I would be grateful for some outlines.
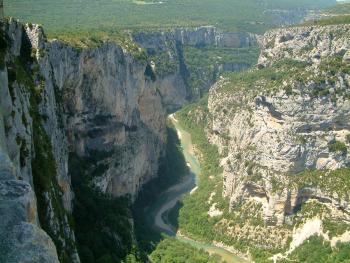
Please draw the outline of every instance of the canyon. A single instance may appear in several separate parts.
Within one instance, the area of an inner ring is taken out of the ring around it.
[[[132,201],[136,198],[142,186],[157,176],[160,158],[164,155],[164,149],[166,141],[166,112],[177,109],[193,99],[190,89],[185,83],[182,68],[183,59],[181,51],[184,45],[240,47],[256,44],[255,37],[250,35],[236,34],[225,35],[212,27],[179,30],[168,34],[152,35],[134,35],[133,38],[150,53],[154,50],[164,51],[170,45],[174,45],[178,48],[174,54],[178,59],[179,69],[174,73],[154,79],[155,69],[143,57],[142,51],[129,46],[120,46],[112,42],[107,42],[95,48],[81,50],[69,44],[56,40],[48,41],[41,26],[21,23],[11,18],[2,24],[1,49],[2,60],[1,79],[2,154],[4,159],[2,174],[4,206],[3,214],[9,219],[3,221],[2,231],[14,237],[21,231],[28,231],[28,236],[18,243],[14,240],[2,246],[2,258],[9,262],[24,258],[23,254],[13,253],[15,246],[24,246],[33,251],[32,255],[27,257],[26,261],[80,262],[76,244],[76,239],[71,221],[75,193],[72,188],[72,179],[73,167],[69,166],[72,158],[85,170],[78,176],[85,178],[93,188],[112,197],[129,195]],[[23,207],[18,214],[11,211],[17,206]],[[11,221],[14,217],[20,220],[18,224]],[[52,243],[48,247],[44,240],[48,240]]]
[[[89,213],[77,211],[76,207],[98,207],[96,200],[118,200],[109,208],[123,219],[107,215],[100,220],[110,220],[110,225],[96,223],[115,253],[113,260],[121,261],[138,246],[131,207],[145,188],[161,176],[160,168],[166,155],[170,124],[166,115],[181,110],[174,115],[184,129],[192,133],[194,144],[191,154],[198,157],[204,172],[197,172],[201,182],[185,199],[179,214],[178,230],[192,238],[233,251],[252,262],[283,261],[315,235],[332,244],[332,248],[350,242],[349,170],[350,162],[350,25],[294,26],[267,31],[263,36],[244,32],[226,32],[212,26],[146,31],[128,31],[122,42],[108,40],[83,48],[61,40],[47,38],[42,26],[10,19],[1,20],[0,51],[0,200],[0,237],[0,258],[5,262],[80,262],[82,253],[89,258],[84,238],[76,224]],[[189,221],[196,215],[212,230],[206,233],[197,224],[198,230],[192,232]],[[177,198],[156,215],[162,225],[164,211],[170,213],[183,198]],[[289,24],[305,16],[303,9],[300,15],[288,15],[285,22]],[[201,211],[186,211],[191,200]],[[159,232],[174,232],[166,223]],[[83,200],[87,188],[95,197]],[[198,128],[203,134],[203,144],[197,137]],[[279,16],[279,10],[270,10]]]

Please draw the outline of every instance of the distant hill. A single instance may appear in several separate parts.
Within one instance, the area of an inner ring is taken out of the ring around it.
[[[336,0],[248,0],[244,1],[238,0],[200,0],[174,0],[150,1],[122,0],[62,0],[58,1],[46,0],[4,0],[5,16],[13,16],[22,20],[43,24],[48,32],[66,29],[72,30],[77,29],[92,29],[128,28],[132,29],[157,28],[164,28],[182,26],[215,25],[230,31],[247,31],[257,33],[263,32],[267,29],[278,25],[296,22],[306,14],[307,10],[325,8],[336,4]]]

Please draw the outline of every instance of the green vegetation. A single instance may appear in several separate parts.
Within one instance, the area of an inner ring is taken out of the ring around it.
[[[305,22],[303,25],[311,26],[316,25],[321,26],[332,25],[345,24],[349,24],[350,22],[350,3],[338,3],[338,4],[331,7],[325,10],[324,15],[325,13],[325,17],[321,17],[320,19],[317,19]]]
[[[74,154],[70,154],[69,163],[70,170],[75,197],[74,208],[75,232],[78,245],[79,254],[82,262],[86,263],[101,262],[105,263],[120,262],[127,256],[126,262],[139,262],[130,260],[138,260],[139,256],[132,237],[132,227],[130,221],[132,217],[130,200],[126,197],[120,198],[112,198],[91,188],[90,183],[90,177],[87,173],[90,169],[90,162],[80,158]]]
[[[156,250],[150,255],[150,259],[151,259],[153,263],[214,263],[218,262],[218,259],[214,257],[209,255],[208,253],[203,250],[199,250],[189,245],[182,242],[178,241],[174,238],[166,238],[158,244]]]
[[[318,84],[302,91],[309,94],[313,97],[321,97],[328,96],[333,102],[341,97],[349,100],[350,96],[347,91],[347,86],[346,82],[338,87],[331,89],[339,80],[339,76],[345,78],[350,72],[350,66],[342,61],[340,55],[335,57],[323,59],[319,65],[319,69],[316,73],[310,68],[308,63],[291,59],[285,59],[278,61],[267,67],[259,69],[252,69],[240,72],[226,73],[225,76],[228,80],[219,91],[224,93],[241,92],[255,96],[264,91],[268,94],[274,93],[283,89],[289,95],[293,95],[293,88],[297,87],[301,85],[308,87],[310,83]],[[236,107],[244,105],[241,100]]]
[[[312,218],[319,217],[323,219],[321,220],[328,220],[326,217],[330,215],[330,209],[325,205],[316,201],[317,200],[309,200],[301,205],[301,206],[297,212],[293,219],[293,223],[296,227],[300,227],[303,224],[309,219],[314,219]]]
[[[221,90],[224,92],[230,92],[240,90],[246,91],[250,91],[254,94],[259,93],[264,90],[268,92],[274,92],[284,88],[288,93],[291,86],[287,86],[282,83],[286,82],[290,82],[294,80],[302,82],[306,81],[310,73],[306,72],[305,69],[308,65],[308,63],[295,60],[291,59],[285,59],[275,63],[271,66],[265,68],[259,69],[252,69],[245,71],[240,72],[228,73],[225,75],[229,81],[225,84]]]
[[[338,3],[338,4],[331,7],[325,10],[325,14],[326,16],[324,18],[308,21],[302,24],[304,25],[311,26],[316,25],[321,26],[332,25],[345,24],[349,24],[350,22],[350,3]]]
[[[149,60],[151,60],[155,62],[156,68],[156,72],[157,76],[163,77],[171,74],[177,71],[178,67],[178,65],[177,61],[169,56],[168,52],[162,52],[156,55],[151,55]]]
[[[350,231],[350,224],[344,222],[339,220],[340,221],[336,221],[329,219],[324,219],[323,222],[323,228],[326,233],[327,231],[330,238],[331,238],[335,236],[340,236],[346,232],[346,231]]]
[[[307,170],[297,174],[289,175],[289,183],[296,188],[313,187],[319,188],[327,193],[332,194],[337,194],[341,198],[346,200],[350,200],[349,198],[349,194],[348,190],[350,186],[350,168],[343,168],[332,171],[312,170]]]
[[[204,128],[207,122],[210,117],[207,108],[207,97],[203,97],[198,103],[187,106],[176,115],[182,126],[191,133],[192,141],[199,153],[201,166],[201,172],[199,180],[199,187],[193,194],[186,196],[182,202],[178,207],[179,211],[173,211],[169,214],[179,214],[177,222],[172,219],[172,224],[178,224],[182,234],[201,241],[210,242],[214,240],[221,241],[238,249],[245,252],[249,249],[256,259],[265,255],[271,255],[271,253],[262,251],[254,246],[254,242],[246,241],[240,239],[236,236],[231,235],[227,233],[227,225],[221,225],[219,222],[228,220],[230,226],[235,225],[243,226],[248,224],[254,226],[259,226],[264,224],[261,214],[261,206],[248,204],[239,206],[235,208],[235,213],[229,212],[229,201],[221,196],[223,188],[221,175],[222,169],[219,165],[219,155],[216,146],[210,144],[205,135]],[[212,196],[212,202],[217,204],[216,208],[222,211],[224,215],[211,218],[208,214],[211,204],[207,203],[210,196]],[[202,119],[198,120],[197,116],[204,116]]]
[[[307,76],[310,81],[314,81],[318,86],[312,92],[314,96],[325,96],[330,95],[330,91],[329,86],[338,83],[340,77],[346,78],[346,76],[350,74],[350,65],[343,62],[342,56],[336,56],[328,58],[322,60],[319,66],[319,73]],[[347,91],[349,83],[345,82],[339,87],[335,88],[331,97],[334,102],[336,97],[337,96],[341,96],[349,100],[350,96]]]
[[[188,81],[188,85],[194,93],[199,95],[199,97],[203,96],[207,89],[217,78],[220,74],[226,71],[239,70],[248,68],[257,63],[259,52],[259,47],[239,48],[228,48],[212,47],[198,48],[189,46],[184,48],[184,61],[190,74]]]
[[[340,16],[336,16],[328,18],[317,20],[308,21],[300,25],[305,26],[323,26],[334,25],[345,24],[349,24],[350,22],[350,15],[338,15]]]
[[[330,144],[329,145],[329,151],[332,152],[340,153],[345,154],[347,153],[347,147],[345,143],[337,141],[334,142]]]
[[[350,14],[350,3],[339,3],[336,5],[331,7],[326,10],[326,13],[333,14]]]
[[[332,249],[329,242],[322,239],[322,237],[316,236],[312,236],[288,256],[288,259],[280,261],[278,262],[285,263],[289,262],[312,263],[316,263],[320,262],[325,263],[338,263],[342,262],[345,263],[349,262],[350,248],[350,243],[338,243],[336,247]]]
[[[293,224],[295,227],[299,227],[307,221],[307,220],[317,218],[315,217],[322,219],[323,232],[328,234],[329,237],[332,238],[336,236],[340,236],[346,232],[350,230],[350,224],[345,221],[340,220],[342,219],[333,218],[332,211],[327,205],[321,203],[315,200],[310,200],[301,205],[299,212],[298,210],[293,218]]]
[[[194,0],[174,0],[154,1],[116,0],[84,0],[80,1],[62,0],[58,1],[44,0],[4,0],[5,15],[17,17],[22,20],[42,24],[50,32],[65,30],[88,30],[92,29],[101,30],[115,28],[142,29],[169,28],[183,26],[216,25],[226,30],[235,31],[263,32],[267,29],[279,24],[283,18],[283,14],[273,12],[272,10],[284,9],[291,10],[302,8],[311,8],[328,7],[336,3],[332,0],[265,0],[258,3],[254,0],[243,1],[239,0],[204,0],[200,1]]]
[[[350,66],[348,63],[344,63],[343,61],[343,57],[341,55],[337,56],[331,57],[327,59],[323,59],[319,67],[321,71],[326,72],[327,72],[333,77],[337,74],[350,74]]]
[[[207,139],[204,132],[205,119],[200,120],[200,123],[194,123],[187,113],[195,111],[203,111],[208,113],[206,106],[207,104],[207,95],[199,102],[198,106],[188,105],[176,115],[182,125],[187,131],[191,133],[192,141],[195,146],[200,152],[202,156],[201,160],[201,173],[199,179],[199,186],[195,193],[186,197],[181,205],[182,207],[179,212],[179,216],[178,223],[183,234],[191,236],[198,240],[212,241],[216,234],[215,231],[214,226],[218,219],[211,219],[207,213],[211,205],[207,203],[211,192],[215,191],[216,185],[220,180],[219,176],[222,170],[219,165],[219,155],[216,147],[208,143]],[[220,200],[219,204],[219,208],[227,206],[228,208],[228,202],[225,200]],[[210,181],[209,176],[216,177]],[[221,194],[214,196],[220,198]]]
[[[117,29],[109,29],[108,31],[103,29],[93,29],[89,30],[85,29],[77,29],[73,30],[64,29],[60,29],[48,34],[49,39],[58,39],[73,46],[77,51],[80,51],[87,48],[95,48],[100,46],[104,43],[108,42],[112,42],[118,44],[125,50],[133,55],[136,60],[143,62],[145,62],[147,58],[145,51],[138,46],[131,38],[128,34]]]

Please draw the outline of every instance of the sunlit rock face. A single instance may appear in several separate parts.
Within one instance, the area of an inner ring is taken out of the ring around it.
[[[135,196],[142,185],[157,174],[158,160],[162,153],[165,140],[165,114],[160,97],[154,86],[154,82],[145,78],[145,65],[134,60],[119,47],[113,44],[107,43],[97,49],[84,51],[78,53],[70,47],[55,41],[50,43],[49,52],[46,63],[52,64],[54,82],[58,89],[62,91],[64,109],[67,116],[67,122],[68,140],[73,152],[77,153],[80,157],[92,158],[96,165],[104,166],[104,170],[93,178],[95,185],[104,192],[117,196],[128,194]]]
[[[141,186],[157,174],[158,160],[162,154],[165,141],[165,111],[162,106],[161,97],[155,88],[155,84],[145,73],[145,62],[134,59],[132,55],[113,43],[106,43],[97,48],[86,49],[79,51],[68,45],[56,40],[46,43],[40,30],[26,28],[34,46],[42,47],[44,56],[38,58],[39,65],[47,85],[53,90],[59,91],[64,116],[66,123],[67,141],[71,151],[76,153],[81,157],[88,157],[95,158],[96,165],[103,165],[106,169],[93,179],[96,186],[104,192],[117,196],[128,194],[135,196]]]
[[[23,158],[20,158],[20,146],[15,143],[11,143],[11,133],[15,130],[24,132],[22,124],[15,120],[9,121],[9,119],[14,119],[11,115],[13,107],[8,87],[7,69],[5,68],[0,71],[0,153],[0,212],[1,216],[0,225],[0,257],[2,262],[59,262],[55,246],[50,237],[40,228],[37,209],[36,197],[32,185],[32,181],[30,167],[25,167]],[[9,124],[13,124],[15,127],[10,129]],[[26,144],[23,140],[20,143]],[[31,145],[29,140],[28,145]]]
[[[299,80],[294,76],[279,83],[273,79],[264,80],[258,86],[245,89],[240,88],[240,83],[232,83],[224,78],[211,88],[208,101],[209,117],[207,133],[211,142],[217,145],[224,158],[222,159],[224,187],[223,195],[229,197],[231,209],[251,199],[261,204],[265,221],[270,225],[279,225],[289,222],[289,218],[308,200],[316,200],[321,203],[330,205],[334,211],[350,211],[349,204],[342,187],[336,190],[330,182],[323,182],[322,176],[327,176],[326,171],[337,171],[350,165],[349,142],[350,130],[349,73],[346,69],[348,65],[348,53],[350,49],[350,27],[346,25],[320,27],[301,27],[275,30],[267,32],[262,40],[263,47],[260,55],[258,68],[263,69],[280,70],[273,67],[277,63],[293,63],[288,61],[295,60],[305,65],[303,69],[305,79]],[[316,174],[315,184],[305,183],[305,187],[298,180],[298,174],[309,170],[324,171],[324,175]],[[236,91],[227,92],[227,87],[236,85]],[[332,150],[332,145],[336,142],[342,149]],[[333,73],[331,63],[338,63]],[[345,212],[343,218],[347,217]]]

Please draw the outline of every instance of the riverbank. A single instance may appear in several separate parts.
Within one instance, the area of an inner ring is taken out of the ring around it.
[[[228,263],[244,263],[249,262],[245,259],[238,256],[228,249],[228,247],[222,246],[218,242],[217,245],[197,241],[189,238],[182,235],[180,231],[174,232],[174,228],[170,225],[169,220],[164,220],[164,215],[175,206],[178,201],[182,199],[185,194],[193,193],[197,187],[200,173],[200,164],[195,154],[194,148],[192,144],[191,135],[183,129],[174,115],[170,115],[169,118],[175,127],[180,140],[185,159],[190,169],[188,176],[185,176],[181,182],[175,185],[160,195],[160,203],[157,202],[149,208],[150,213],[154,215],[153,225],[155,229],[157,229],[163,233],[176,237],[176,239],[192,246],[198,249],[202,249],[212,255],[218,255],[223,263],[225,261]]]

